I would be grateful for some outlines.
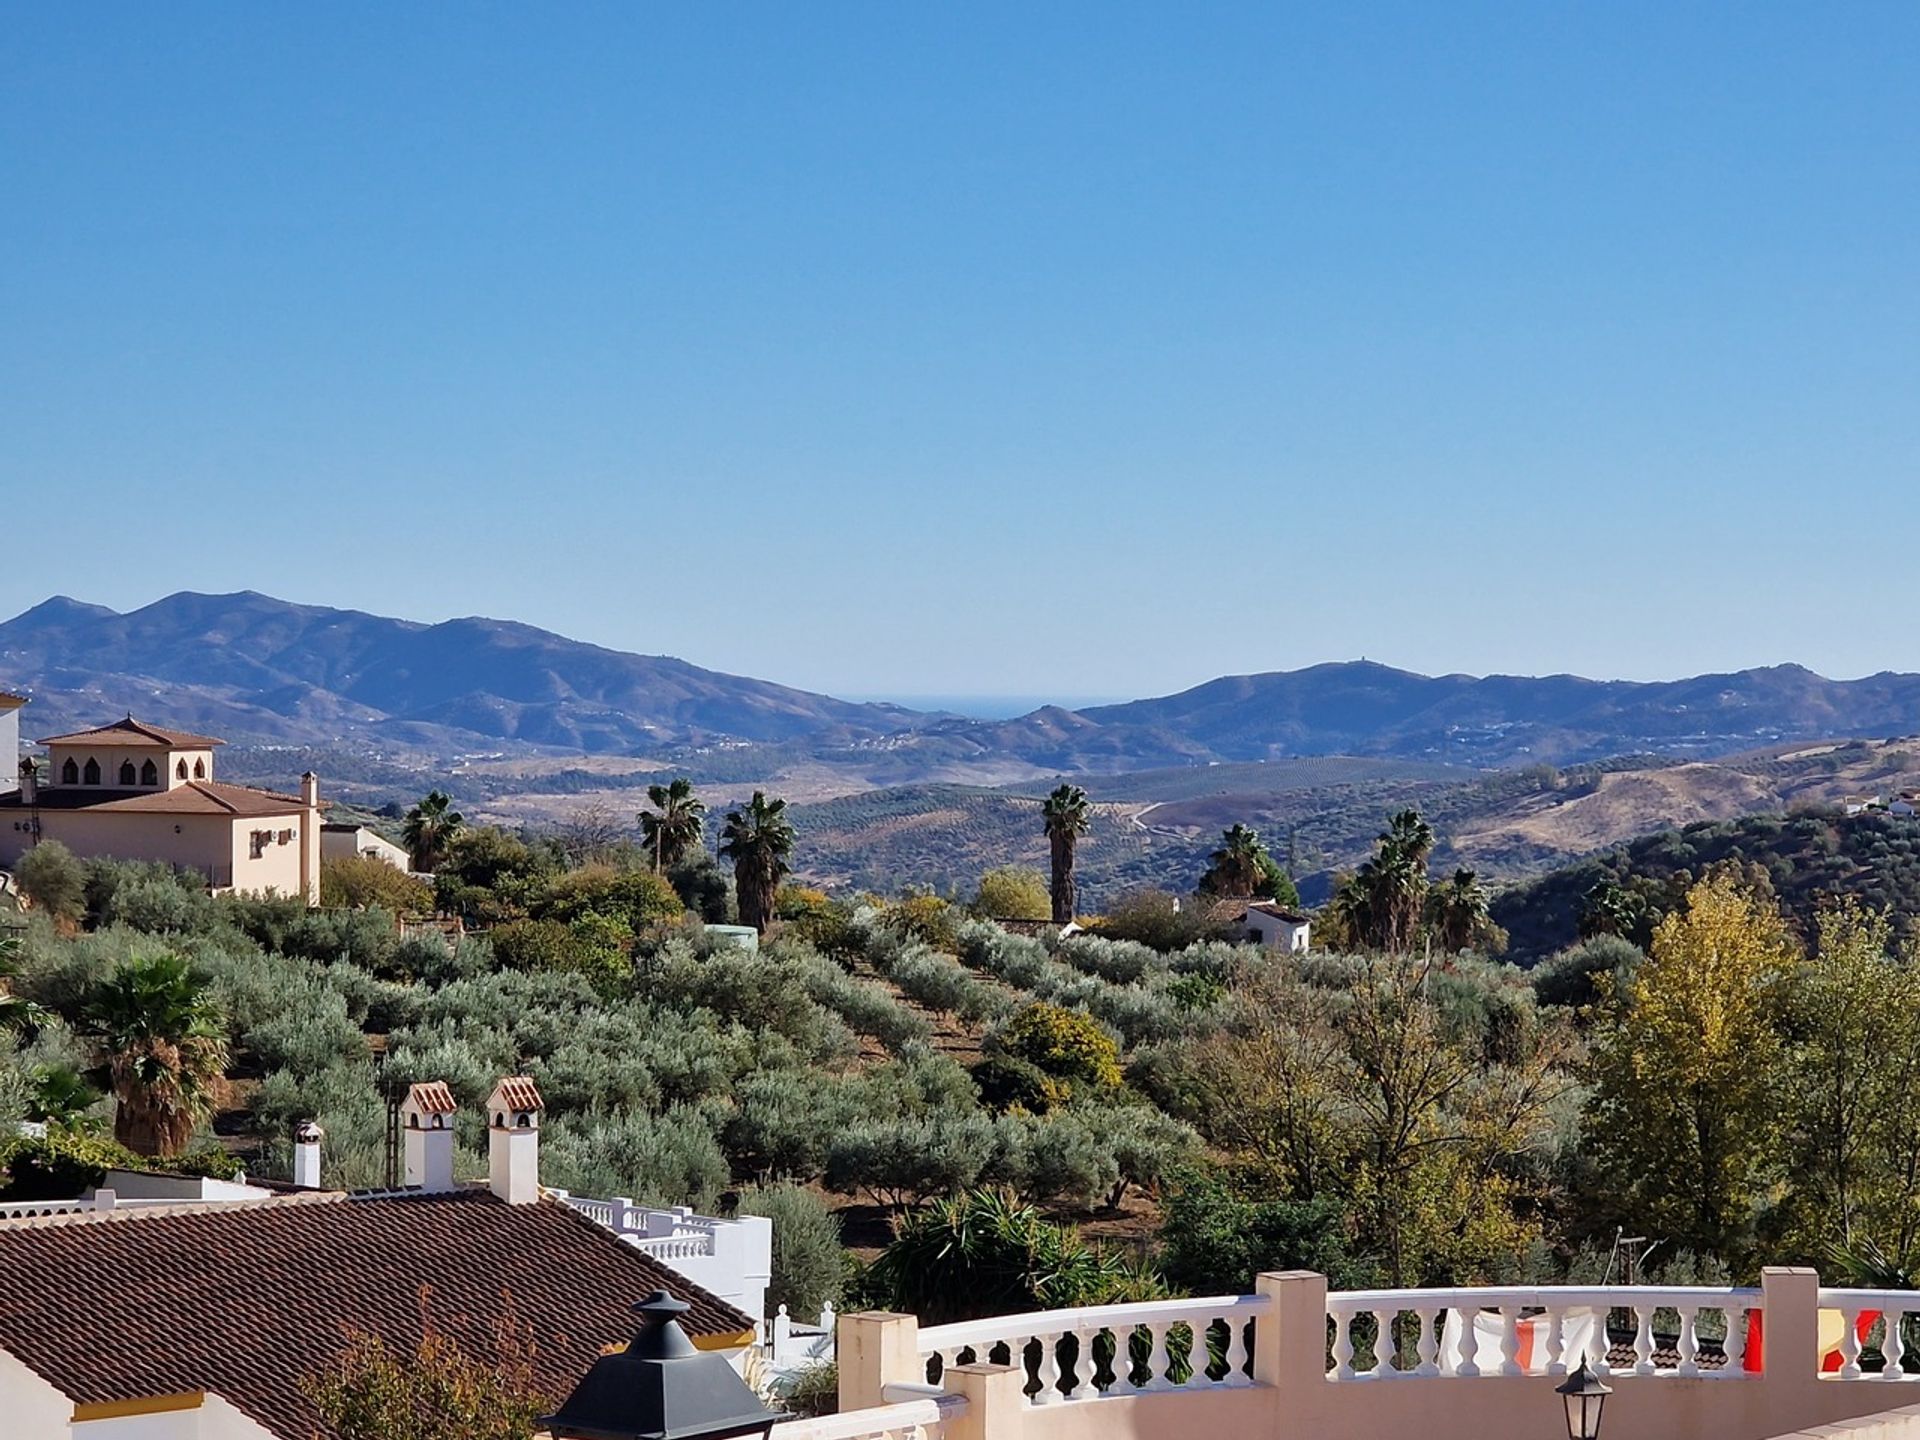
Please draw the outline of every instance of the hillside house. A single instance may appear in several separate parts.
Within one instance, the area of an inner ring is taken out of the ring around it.
[[[42,1440],[313,1440],[321,1418],[299,1383],[337,1358],[350,1331],[371,1334],[404,1353],[421,1338],[423,1294],[434,1325],[475,1355],[488,1354],[505,1306],[534,1333],[536,1381],[548,1392],[563,1397],[603,1350],[629,1338],[633,1302],[661,1288],[691,1306],[680,1321],[700,1349],[738,1356],[754,1339],[753,1319],[538,1188],[539,1095],[525,1076],[502,1081],[489,1099],[489,1181],[473,1188],[453,1184],[452,1099],[444,1085],[415,1085],[404,1108],[409,1190],[358,1194],[304,1190],[251,1199],[101,1209],[0,1223],[0,1435]]]
[[[1310,945],[1310,921],[1308,916],[1271,901],[1260,901],[1248,904],[1243,920],[1247,941],[1288,953],[1307,953]]]
[[[317,778],[308,772],[298,796],[220,782],[214,778],[214,753],[221,739],[148,725],[131,717],[90,730],[44,738],[49,757],[42,765],[20,762],[16,787],[0,796],[0,868],[11,868],[34,844],[57,839],[78,856],[162,862],[200,872],[213,890],[304,897],[308,904],[319,903],[320,807]]]
[[[377,859],[404,872],[411,870],[411,858],[405,848],[389,840],[370,827],[344,822],[326,822],[321,827],[321,863],[354,857]]]

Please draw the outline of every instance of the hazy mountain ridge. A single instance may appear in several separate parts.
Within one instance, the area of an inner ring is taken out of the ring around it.
[[[621,653],[514,622],[468,617],[432,625],[242,593],[224,596],[182,592],[125,614],[58,596],[0,625],[0,683],[32,694],[28,733],[46,733],[132,708],[153,719],[256,743],[407,748],[441,754],[537,747],[601,754],[658,755],[716,746],[747,746],[732,768],[772,776],[797,753],[814,756],[872,784],[897,784],[1011,768],[1011,774],[1096,773],[1343,754],[1489,766],[1580,763],[1631,752],[1705,759],[1781,742],[1920,731],[1920,675],[1887,674],[1834,682],[1794,664],[1664,682],[1597,681],[1574,676],[1425,676],[1364,660],[1216,679],[1176,694],[1075,711],[1050,705],[1013,720],[975,721],[829,697],[761,680],[709,671],[677,658]],[[752,747],[768,747],[758,771]]]
[[[182,592],[125,615],[58,596],[0,625],[0,684],[28,691],[35,702],[28,728],[39,734],[131,707],[156,720],[212,731],[235,740],[319,744],[350,738],[454,751],[493,747],[504,741],[598,752],[644,749],[722,739],[775,742],[799,738],[843,740],[893,731],[917,717],[899,707],[845,702],[764,681],[712,672],[671,657],[628,655],[511,622],[468,617],[431,625],[324,607],[296,605],[252,592],[215,596]]]

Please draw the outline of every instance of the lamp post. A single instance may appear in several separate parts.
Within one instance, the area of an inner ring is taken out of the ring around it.
[[[722,1354],[698,1351],[675,1319],[689,1307],[661,1289],[633,1307],[642,1325],[625,1350],[598,1358],[557,1413],[540,1421],[556,1440],[728,1440],[732,1437],[758,1436],[765,1440],[774,1425],[789,1416],[767,1409]]]
[[[1564,1400],[1568,1440],[1598,1440],[1605,1397],[1611,1393],[1611,1389],[1590,1370],[1587,1359],[1583,1356],[1578,1368],[1555,1390]]]

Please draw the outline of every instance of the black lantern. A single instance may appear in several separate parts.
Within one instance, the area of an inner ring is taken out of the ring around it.
[[[1557,1390],[1565,1403],[1568,1440],[1598,1440],[1605,1397],[1611,1393],[1611,1388],[1593,1374],[1584,1355],[1578,1367]]]
[[[689,1307],[661,1289],[633,1307],[643,1322],[625,1351],[600,1357],[583,1377],[557,1413],[541,1421],[556,1440],[716,1440],[749,1435],[766,1436],[774,1424],[790,1417],[767,1409],[722,1355],[698,1351],[675,1319]]]

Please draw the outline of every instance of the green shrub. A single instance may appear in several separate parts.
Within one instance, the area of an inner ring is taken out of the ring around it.
[[[739,1208],[741,1214],[766,1217],[772,1222],[772,1276],[766,1297],[769,1315],[783,1304],[794,1318],[818,1316],[823,1305],[840,1302],[846,1277],[846,1256],[842,1247],[839,1222],[817,1195],[794,1184],[780,1184],[744,1192]]]
[[[1017,1109],[1037,1114],[1046,1113],[1069,1098],[1072,1087],[1052,1077],[1032,1062],[1000,1052],[987,1055],[969,1071],[984,1103],[999,1113]]]
[[[993,868],[983,873],[970,908],[977,918],[992,920],[999,919],[1045,921],[1051,918],[1051,901],[1048,878],[1037,871],[1018,867],[1007,866]]]
[[[547,1182],[583,1195],[626,1195],[641,1204],[659,1206],[684,1205],[709,1211],[731,1179],[727,1162],[706,1119],[692,1107],[676,1107],[658,1116],[632,1110],[615,1115],[565,1116],[552,1119],[542,1132],[542,1170]]]
[[[665,878],[643,870],[620,870],[608,865],[589,865],[551,878],[531,909],[537,917],[569,923],[590,915],[624,923],[629,934],[637,934],[655,925],[679,921],[686,907],[672,885]]]
[[[1122,1082],[1117,1043],[1096,1020],[1082,1012],[1043,1002],[1032,1004],[1004,1026],[995,1039],[998,1047],[1007,1054],[1036,1066],[1046,1075],[1076,1087],[1098,1090],[1115,1088]]]
[[[57,920],[69,923],[77,922],[85,914],[86,868],[65,845],[56,840],[42,840],[15,863],[13,873],[20,890],[34,908]]]

